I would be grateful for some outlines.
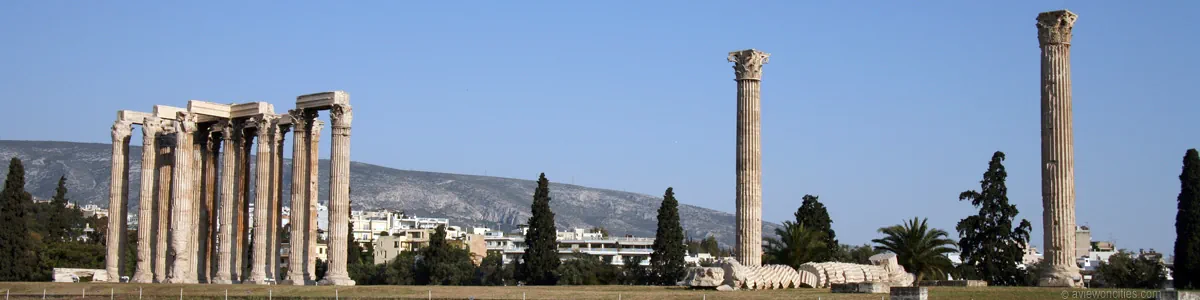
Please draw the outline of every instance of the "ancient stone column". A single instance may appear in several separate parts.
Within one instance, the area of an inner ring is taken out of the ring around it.
[[[733,62],[738,90],[737,99],[736,202],[736,239],[735,258],[745,266],[760,266],[762,254],[761,181],[760,104],[760,85],[762,68],[769,60],[769,54],[753,49],[729,52],[728,61]]]
[[[156,181],[157,189],[154,206],[155,214],[155,228],[154,232],[155,242],[154,281],[158,283],[165,282],[168,274],[168,252],[169,248],[171,200],[173,182],[172,177],[174,170],[175,134],[174,121],[169,121],[164,124],[156,143],[158,147],[157,164],[158,172]]]
[[[154,279],[153,264],[153,245],[154,215],[155,173],[157,152],[156,140],[161,125],[157,117],[147,117],[143,122],[142,128],[143,138],[141,169],[141,186],[138,217],[137,264],[134,275],[131,281],[135,283],[152,283]]]
[[[206,135],[207,129],[197,124],[197,131],[192,135],[193,163],[191,166],[192,174],[192,184],[190,189],[192,197],[192,215],[190,218],[190,224],[191,236],[188,240],[184,255],[189,256],[188,261],[192,262],[187,267],[187,272],[185,273],[189,282],[199,282],[199,264],[201,263],[199,257],[201,239],[205,238],[200,234],[204,231],[200,228],[200,220],[207,217],[207,213],[203,210],[202,202],[204,177],[203,168],[207,142]]]
[[[112,146],[111,161],[111,176],[109,202],[109,223],[107,232],[106,259],[106,270],[110,282],[120,282],[121,253],[123,252],[125,235],[128,179],[128,160],[129,142],[133,123],[125,120],[117,120],[111,127]]]
[[[222,140],[217,137],[213,124],[206,132],[206,137],[203,179],[203,193],[206,218],[202,219],[200,227],[201,237],[201,248],[199,254],[200,263],[199,281],[203,283],[208,283],[212,281],[216,240],[216,227],[219,221],[219,214],[217,208],[217,171],[219,167],[218,161],[220,154]]]
[[[268,271],[268,276],[276,281],[282,280],[279,267],[280,256],[281,232],[280,228],[282,213],[282,195],[283,189],[282,174],[285,137],[291,125],[281,124],[275,127],[272,157],[272,181],[273,193],[271,201],[272,209],[272,218],[270,231],[269,258],[271,261]]]
[[[221,156],[220,189],[220,218],[218,230],[218,238],[216,272],[211,282],[218,284],[234,284],[232,274],[234,250],[234,234],[235,212],[237,208],[235,201],[235,179],[237,156],[238,149],[235,144],[235,131],[232,121],[226,120],[219,123],[220,136],[225,149],[225,154]]]
[[[256,133],[253,128],[247,128],[244,123],[237,127],[241,133],[239,139],[240,143],[237,147],[238,151],[236,193],[238,218],[236,227],[234,265],[233,272],[234,280],[240,282],[245,281],[246,262],[249,251],[247,229],[250,224],[249,205],[251,198],[249,191],[250,169],[250,158],[252,147]]]
[[[320,138],[324,122],[316,119],[317,111],[311,111],[313,118],[309,131],[309,143],[307,148],[308,152],[306,156],[308,163],[307,171],[309,176],[307,186],[310,189],[306,192],[308,209],[306,211],[307,220],[306,225],[308,232],[306,236],[307,250],[307,275],[310,282],[316,282],[316,276],[315,269],[317,257],[317,243],[319,236],[319,224],[318,220],[319,204],[318,198],[319,194],[318,178],[319,174],[319,160]]]
[[[1075,197],[1070,62],[1070,45],[1073,25],[1078,16],[1066,10],[1040,13],[1037,18],[1038,38],[1041,50],[1041,131],[1043,219],[1045,258],[1049,263],[1048,269],[1039,280],[1039,286],[1074,287],[1082,280],[1075,259]]]
[[[270,201],[274,190],[271,184],[273,177],[271,168],[272,162],[272,135],[275,115],[263,115],[253,119],[257,124],[258,142],[255,169],[255,199],[253,249],[253,258],[248,282],[254,284],[269,284],[266,280],[266,268],[269,264],[268,257],[268,237],[270,226],[270,218],[273,213]]]
[[[288,272],[287,279],[281,284],[304,285],[306,281],[307,258],[307,220],[306,213],[308,209],[307,198],[308,166],[307,162],[308,126],[312,120],[312,114],[306,114],[302,109],[289,110],[289,115],[292,120],[293,132],[292,169],[292,181],[290,197],[291,205],[289,220],[290,227]]]
[[[354,285],[355,281],[350,278],[347,271],[347,246],[349,235],[349,218],[350,214],[349,185],[350,174],[349,170],[350,138],[352,115],[352,106],[341,104],[336,104],[331,107],[330,117],[332,125],[331,139],[332,146],[330,164],[329,211],[328,249],[329,265],[328,270],[320,283],[324,285],[339,285],[343,286]]]
[[[180,112],[176,120],[176,138],[175,165],[173,177],[173,197],[171,213],[170,244],[171,250],[168,255],[173,257],[167,283],[196,283],[189,275],[191,264],[193,264],[192,255],[188,255],[189,245],[195,233],[191,220],[195,218],[193,208],[193,181],[194,172],[193,168],[194,156],[193,142],[197,127],[194,114],[186,112]]]

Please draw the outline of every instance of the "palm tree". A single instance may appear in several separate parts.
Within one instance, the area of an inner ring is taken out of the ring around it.
[[[877,232],[884,234],[883,238],[872,240],[876,250],[889,251],[896,254],[900,265],[910,272],[915,274],[914,286],[926,276],[945,278],[946,273],[954,269],[952,264],[945,254],[955,252],[955,242],[947,238],[948,234],[945,230],[928,227],[926,223],[927,219],[919,219],[915,217],[901,225],[897,225],[881,228]]]
[[[765,261],[775,264],[784,264],[796,268],[805,263],[813,261],[823,256],[828,249],[824,240],[826,235],[820,231],[807,229],[803,225],[789,221],[784,221],[782,228],[774,229],[780,239],[766,238],[767,244],[765,251]]]

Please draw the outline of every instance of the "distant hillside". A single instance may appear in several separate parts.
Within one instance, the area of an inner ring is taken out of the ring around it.
[[[508,229],[527,220],[536,182],[530,180],[392,169],[364,163],[351,162],[351,201],[354,209],[379,209],[402,210],[414,215],[451,218],[453,224]],[[7,173],[8,160],[16,156],[25,163],[27,188],[36,198],[51,198],[60,175],[67,175],[71,201],[106,206],[109,186],[111,145],[107,144],[40,141],[0,141],[0,172]],[[631,234],[637,236],[652,237],[656,228],[656,212],[662,197],[634,193],[592,188],[551,182],[552,205],[558,228],[603,226],[615,235]],[[734,217],[729,213],[683,204],[680,208],[681,221],[689,236],[698,238],[713,235],[726,247],[734,242]],[[130,203],[135,208],[139,199],[141,147],[130,146]],[[320,198],[323,203],[327,199],[328,175],[320,177]],[[290,188],[290,159],[284,167],[285,201]],[[328,160],[320,160],[321,174],[328,174]],[[776,224],[764,223],[764,233],[772,234]]]

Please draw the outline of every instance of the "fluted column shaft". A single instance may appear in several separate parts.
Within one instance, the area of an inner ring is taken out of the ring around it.
[[[172,176],[175,167],[174,156],[175,148],[174,121],[171,121],[163,131],[158,137],[157,145],[158,149],[157,160],[158,177],[156,181],[157,189],[154,206],[155,213],[154,248],[154,281],[160,283],[166,281],[168,273],[168,252],[169,248],[171,200],[173,181]]]
[[[299,285],[305,285],[307,262],[307,212],[308,208],[307,201],[308,163],[307,165],[308,127],[312,119],[300,109],[289,111],[289,116],[292,120],[293,127],[292,174],[292,181],[290,194],[291,208],[289,218],[290,229],[289,234],[289,248],[288,271],[286,284]]]
[[[271,135],[275,120],[269,115],[255,118],[258,130],[258,141],[255,169],[255,198],[253,252],[253,259],[251,263],[251,270],[248,281],[254,284],[267,284],[266,277],[266,269],[269,264],[267,257],[269,239],[268,237],[273,210],[269,202],[274,191],[271,183],[273,176],[271,168],[273,164],[271,160],[273,147]]]
[[[1078,16],[1068,11],[1062,10],[1038,14],[1037,22],[1041,52],[1041,136],[1043,219],[1045,258],[1049,263],[1049,269],[1041,278],[1039,286],[1076,286],[1078,281],[1073,278],[1081,278],[1075,259],[1075,202],[1073,132],[1070,63],[1070,51],[1073,24]]]
[[[138,216],[137,264],[134,275],[131,281],[135,283],[153,283],[153,247],[154,243],[152,231],[154,230],[154,203],[157,147],[156,140],[160,125],[156,118],[146,118],[142,126],[143,140],[141,168],[141,186]]]
[[[112,125],[111,130],[112,143],[109,206],[110,217],[107,231],[106,260],[105,268],[110,282],[120,282],[121,254],[124,247],[126,214],[128,191],[128,160],[129,142],[133,123],[123,120],[118,120]]]
[[[220,124],[221,140],[224,145],[224,153],[221,157],[220,190],[220,218],[218,230],[218,238],[216,272],[212,280],[213,283],[222,284],[229,284],[234,283],[232,276],[233,261],[235,212],[237,208],[235,203],[236,155],[237,150],[234,140],[234,127],[232,121],[225,121]]]
[[[272,210],[271,227],[269,237],[269,252],[268,257],[271,262],[268,269],[268,276],[278,282],[281,280],[282,275],[279,268],[281,235],[280,227],[282,214],[282,190],[283,184],[282,179],[283,157],[285,139],[284,137],[289,130],[289,125],[280,125],[274,127],[272,147],[272,197],[271,202]]]
[[[350,204],[349,195],[349,184],[350,176],[349,169],[350,137],[352,116],[352,108],[348,105],[334,105],[331,109],[330,116],[332,128],[331,137],[331,145],[329,202],[328,246],[329,268],[321,283],[328,285],[354,285],[355,281],[350,278],[347,271],[347,253],[348,249]]]
[[[197,129],[194,115],[182,111],[176,121],[176,141],[175,164],[173,186],[171,217],[171,250],[169,254],[173,259],[167,282],[172,283],[196,283],[189,275],[193,263],[192,256],[188,253],[190,249],[189,245],[196,234],[191,220],[195,218],[193,208],[194,168],[194,136]]]
[[[247,231],[251,223],[249,219],[249,204],[251,200],[250,189],[250,156],[255,135],[255,131],[242,126],[238,129],[242,132],[238,149],[236,193],[238,218],[236,227],[234,265],[233,272],[234,280],[238,282],[245,280],[246,262],[249,248]]]
[[[218,162],[222,140],[216,137],[211,126],[206,133],[206,140],[204,156],[203,188],[204,206],[205,217],[203,218],[199,229],[201,234],[199,256],[200,262],[196,265],[201,269],[198,274],[200,283],[211,283],[214,264],[216,240],[216,227],[219,221],[219,214],[217,208],[217,173],[220,166]]]
[[[307,232],[306,237],[307,248],[306,252],[307,274],[309,281],[316,281],[317,242],[319,237],[319,224],[318,220],[319,206],[318,198],[319,194],[318,178],[319,174],[319,160],[320,138],[324,122],[315,119],[317,115],[316,111],[311,111],[313,118],[308,134],[308,145],[306,149],[309,153],[305,156],[308,164],[307,168],[308,180],[306,186],[309,190],[306,192],[308,209],[305,212],[308,219],[306,223],[306,228]]]
[[[738,89],[737,98],[736,195],[736,220],[737,242],[735,254],[737,260],[745,266],[761,266],[762,247],[761,184],[760,110],[760,86],[762,66],[767,63],[770,54],[750,49],[729,53],[728,61],[735,63],[734,67]]]
[[[188,261],[192,263],[187,266],[186,275],[188,282],[199,282],[199,248],[202,231],[200,227],[200,220],[207,217],[207,213],[203,210],[202,202],[204,177],[203,168],[205,155],[206,135],[200,132],[207,132],[198,127],[197,131],[192,134],[192,141],[193,159],[191,167],[192,172],[191,176],[192,184],[190,188],[191,194],[192,214],[190,217],[190,226],[188,227],[191,231],[184,254],[188,256]]]

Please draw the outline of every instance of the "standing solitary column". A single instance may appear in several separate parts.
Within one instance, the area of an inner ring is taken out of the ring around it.
[[[194,152],[193,145],[194,135],[197,130],[195,119],[195,115],[187,112],[179,112],[176,123],[176,162],[173,184],[173,197],[171,213],[171,250],[169,255],[173,257],[170,273],[167,280],[168,283],[196,283],[189,275],[193,255],[189,255],[189,244],[195,234],[195,230],[192,226],[193,212],[193,174]]]
[[[236,150],[234,140],[234,127],[232,121],[226,120],[219,123],[221,140],[224,145],[225,151],[221,158],[220,189],[220,205],[219,209],[220,217],[218,232],[218,238],[216,272],[211,283],[222,284],[230,284],[234,283],[232,279],[234,230],[232,226],[235,221],[235,213],[236,207],[234,199],[235,195],[234,191],[236,167]]]
[[[349,231],[348,225],[350,212],[349,189],[349,157],[350,147],[349,140],[351,128],[352,114],[351,106],[342,104],[335,104],[331,109],[330,117],[332,125],[331,139],[332,146],[330,164],[330,170],[328,242],[328,252],[329,264],[328,271],[320,283],[324,285],[354,285],[355,281],[348,276],[347,267],[347,258]],[[343,94],[338,96],[347,97]]]
[[[274,115],[264,115],[253,119],[257,124],[258,141],[255,168],[255,203],[253,241],[253,258],[248,282],[254,284],[269,284],[266,280],[266,267],[270,264],[267,260],[268,242],[267,236],[269,231],[272,209],[269,202],[273,191],[271,180],[273,176],[271,169],[272,164],[271,160],[273,145],[271,144],[274,121]]]
[[[168,269],[169,229],[171,206],[171,198],[173,182],[172,177],[174,166],[175,137],[174,120],[166,122],[158,138],[158,155],[157,160],[158,166],[157,190],[155,200],[155,248],[154,274],[155,282],[160,283],[165,282],[168,274]]]
[[[125,230],[128,178],[128,161],[127,157],[132,126],[131,122],[124,120],[119,120],[114,122],[111,129],[112,143],[110,195],[109,200],[109,211],[110,215],[107,233],[106,260],[106,270],[109,282],[120,282],[120,266]]]
[[[768,61],[770,54],[753,49],[729,52],[728,61],[733,62],[738,89],[737,98],[736,205],[736,236],[737,243],[735,251],[736,259],[745,266],[760,266],[762,250],[761,185],[760,110],[760,85],[762,68]]]
[[[157,147],[155,142],[160,125],[156,117],[147,117],[143,122],[142,128],[143,138],[141,169],[141,186],[138,217],[137,263],[134,276],[131,281],[135,283],[153,283],[153,246],[154,242],[152,233],[154,226],[154,203],[156,156]]]
[[[289,220],[290,229],[289,236],[289,255],[287,280],[283,284],[304,285],[307,265],[306,257],[307,243],[306,215],[307,207],[307,186],[308,178],[306,148],[308,144],[307,137],[308,124],[312,119],[301,109],[289,110],[289,115],[292,120],[293,134],[292,180],[290,197],[291,205]]]
[[[306,225],[308,232],[306,236],[307,250],[307,274],[309,281],[316,282],[316,277],[317,242],[319,235],[318,231],[319,227],[318,217],[319,211],[319,201],[318,203],[319,190],[318,186],[320,137],[324,122],[316,119],[317,115],[317,111],[311,110],[312,118],[310,123],[308,145],[306,149],[309,153],[304,157],[308,160],[307,173],[309,175],[307,184],[308,190],[306,193],[308,209],[306,211],[307,220]]]
[[[1041,124],[1043,219],[1045,258],[1049,263],[1048,269],[1039,280],[1039,286],[1075,287],[1081,279],[1074,255],[1075,245],[1075,215],[1074,168],[1070,64],[1070,46],[1073,25],[1077,18],[1075,14],[1066,10],[1040,13],[1037,18],[1038,37],[1041,50]]]

